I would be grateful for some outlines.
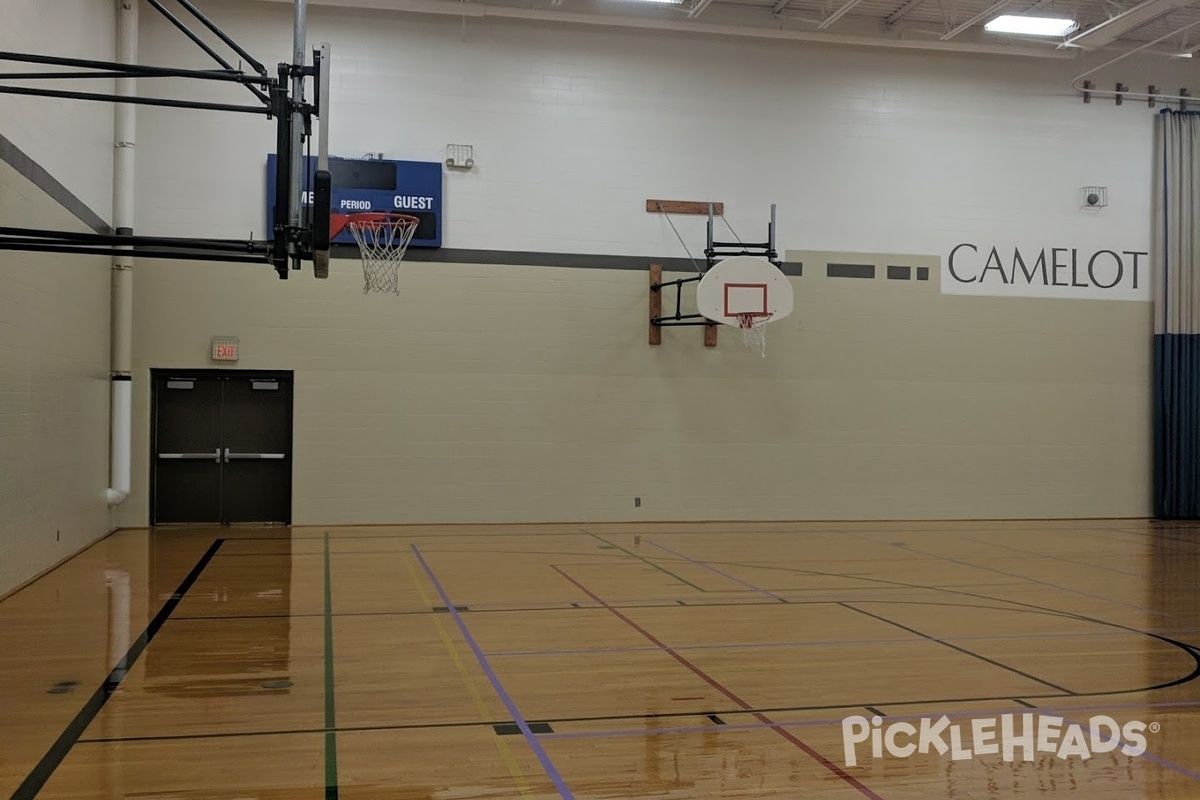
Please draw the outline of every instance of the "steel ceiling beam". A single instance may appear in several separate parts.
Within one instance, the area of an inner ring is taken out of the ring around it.
[[[835,23],[861,3],[864,0],[847,0],[839,9],[828,16],[818,25],[818,29],[824,29],[829,27]]]
[[[1062,46],[1088,48],[1102,47],[1111,43],[1121,36],[1175,10],[1192,5],[1195,0],[1144,0],[1144,1],[1118,14],[1103,22],[1066,39]]]
[[[888,26],[894,25],[922,4],[926,0],[910,0],[905,5],[887,18],[886,23]]]

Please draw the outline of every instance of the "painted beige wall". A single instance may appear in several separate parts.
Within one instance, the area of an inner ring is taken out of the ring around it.
[[[121,510],[125,525],[146,522],[150,368],[207,367],[212,335],[240,336],[243,368],[295,369],[295,522],[304,524],[440,521],[996,517],[1145,515],[1149,509],[1148,303],[961,297],[940,295],[936,268],[928,282],[826,278],[822,254],[788,253],[806,262],[794,315],[770,328],[765,359],[745,350],[736,331],[723,331],[718,349],[704,349],[699,328],[669,329],[657,349],[646,345],[647,275],[639,271],[406,263],[399,296],[363,296],[357,262],[335,261],[331,280],[318,283],[307,270],[281,283],[269,267],[160,263],[138,268],[136,283],[134,495]]]
[[[106,258],[0,251],[0,595],[109,532],[110,517],[105,498],[108,476],[109,267]],[[84,231],[82,224],[9,166],[0,161],[0,225]]]

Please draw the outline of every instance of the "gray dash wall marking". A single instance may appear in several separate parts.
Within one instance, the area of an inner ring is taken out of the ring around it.
[[[876,272],[876,266],[873,264],[863,264],[829,263],[827,266],[827,277],[838,278],[874,279]]]

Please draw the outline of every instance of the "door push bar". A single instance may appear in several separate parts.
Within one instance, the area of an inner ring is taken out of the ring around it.
[[[220,463],[221,453],[218,447],[212,453],[158,453],[158,459],[183,460],[212,460],[217,463]]]
[[[224,462],[228,463],[233,460],[283,460],[286,456],[282,453],[239,453],[231,452],[230,448],[225,448],[224,453]]]

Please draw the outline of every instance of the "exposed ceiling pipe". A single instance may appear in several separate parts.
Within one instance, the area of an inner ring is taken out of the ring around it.
[[[109,506],[119,505],[128,497],[131,489],[132,384],[131,365],[132,341],[132,256],[123,254],[113,257],[111,269],[111,344],[110,367],[111,396],[110,415],[110,485],[106,493]],[[136,108],[134,104],[120,103],[114,109],[113,226],[118,236],[133,235],[134,203],[134,167]],[[115,0],[117,20],[116,33],[116,61],[125,64],[137,64],[138,0]],[[116,81],[116,94],[128,96],[136,95],[136,78],[122,78]]]
[[[1073,35],[1064,41],[1061,46],[1066,47],[1097,48],[1110,44],[1122,35],[1177,9],[1191,5],[1195,0],[1147,0],[1116,15],[1105,21]]]
[[[887,18],[886,23],[889,26],[894,25],[922,4],[926,0],[910,0],[904,6]]]
[[[713,1],[714,0],[699,0],[687,13],[687,18],[697,18],[704,12]]]
[[[794,41],[838,45],[970,54],[1012,56],[1070,60],[1075,57],[1069,52],[1053,48],[966,42],[958,42],[833,33],[822,31],[798,31],[773,28],[603,14],[592,14],[546,9],[537,9],[490,5],[477,2],[448,0],[310,0],[310,5],[360,8],[461,17],[481,18],[485,17],[569,24],[665,31],[786,41]],[[288,2],[292,0],[269,0],[273,2]]]
[[[1089,76],[1140,51],[1147,49],[1160,42],[1178,35],[1183,32],[1200,24],[1199,19],[1155,39],[1145,43],[1090,69],[1079,75],[1071,82],[1071,88],[1077,91],[1104,96],[1119,96],[1134,99],[1181,100],[1195,102],[1197,98],[1183,95],[1153,94],[1142,92],[1104,90],[1093,88],[1084,88],[1079,83]]]
[[[841,7],[823,20],[818,26],[819,30],[827,28],[835,23],[862,2],[862,0],[847,0]]]

